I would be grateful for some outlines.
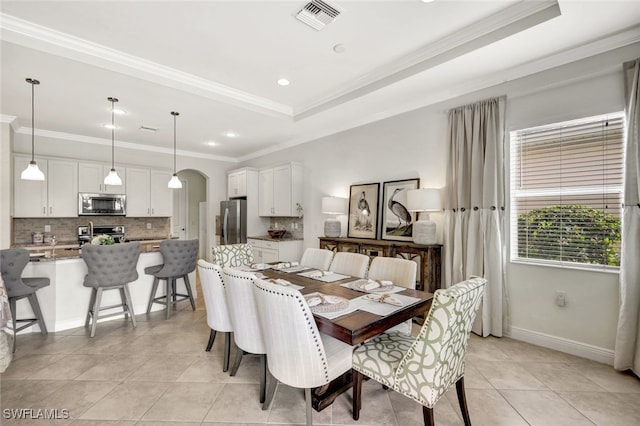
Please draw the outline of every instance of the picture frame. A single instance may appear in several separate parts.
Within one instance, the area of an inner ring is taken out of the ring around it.
[[[376,239],[378,226],[379,195],[380,183],[370,183],[368,184],[359,184],[350,186],[348,225],[347,237],[354,238]]]
[[[408,241],[413,241],[412,234],[413,224],[417,218],[417,213],[408,211],[406,205],[406,191],[419,188],[419,178],[412,179],[389,181],[383,183],[383,194],[381,212],[382,213],[380,230],[381,239],[387,240]]]

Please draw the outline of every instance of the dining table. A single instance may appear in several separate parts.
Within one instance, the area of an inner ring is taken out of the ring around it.
[[[419,315],[424,315],[429,308],[434,294],[418,290],[396,287],[393,294],[405,302],[402,306],[380,306],[380,308],[391,308],[392,312],[386,314],[369,308],[374,306],[359,305],[365,295],[374,293],[351,288],[358,282],[363,283],[361,278],[332,273],[327,271],[319,271],[294,265],[290,267],[277,267],[281,264],[275,264],[257,271],[258,276],[285,285],[295,286],[302,294],[307,296],[318,293],[322,295],[347,299],[350,305],[363,307],[349,309],[329,315],[314,312],[314,318],[319,331],[350,345],[356,346],[392,327]],[[314,389],[312,393],[312,405],[315,410],[320,411],[330,405],[336,397],[352,386],[350,371],[327,385]]]

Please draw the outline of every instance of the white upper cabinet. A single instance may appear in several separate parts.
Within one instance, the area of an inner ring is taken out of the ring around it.
[[[29,163],[30,157],[15,156],[14,161],[14,217],[73,217],[77,216],[78,173],[77,162],[60,160],[37,160],[38,166],[45,175],[45,181],[30,181],[22,180],[20,176]]]
[[[150,170],[150,186],[151,190],[150,197],[150,204],[151,216],[164,217],[170,217],[173,213],[173,189],[168,188],[168,183],[174,173],[165,171]]]
[[[124,167],[116,168],[118,174],[122,180],[123,184],[118,186],[104,185],[104,179],[110,171],[111,167],[110,165],[94,163],[84,163],[80,162],[78,165],[78,191],[82,193],[95,193],[118,194],[125,194],[126,186],[126,171]]]
[[[299,215],[297,208],[302,202],[302,193],[303,177],[302,166],[296,162],[267,169],[260,170],[260,175],[259,212],[260,216],[294,217]]]
[[[172,172],[145,169],[131,168],[126,169],[127,174],[126,189],[126,208],[128,217],[148,217],[152,216],[161,217],[168,217],[172,216],[173,208],[173,194],[171,189],[167,185],[172,176]]]
[[[228,177],[228,198],[241,197],[247,197],[247,169],[243,169],[229,172]]]

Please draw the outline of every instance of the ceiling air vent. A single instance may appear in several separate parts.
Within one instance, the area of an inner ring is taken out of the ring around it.
[[[329,2],[321,0],[313,0],[308,3],[297,13],[295,18],[317,30],[322,30],[325,26],[333,21],[342,11],[335,5]]]

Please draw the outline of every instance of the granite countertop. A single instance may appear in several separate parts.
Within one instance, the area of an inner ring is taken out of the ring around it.
[[[77,259],[81,257],[80,249],[78,243],[63,242],[56,245],[53,256],[51,256],[51,246],[47,244],[14,245],[14,247],[24,248],[30,251],[30,261],[47,261],[69,259]],[[159,244],[163,239],[143,239],[139,240],[131,240],[131,242],[137,241],[141,242],[141,253],[155,252],[159,252]]]
[[[283,241],[300,241],[304,239],[302,238],[294,238],[291,234],[287,233],[284,237],[280,238],[273,238],[268,235],[254,236],[250,236],[246,238],[250,239],[254,239],[261,240],[278,242]]]

